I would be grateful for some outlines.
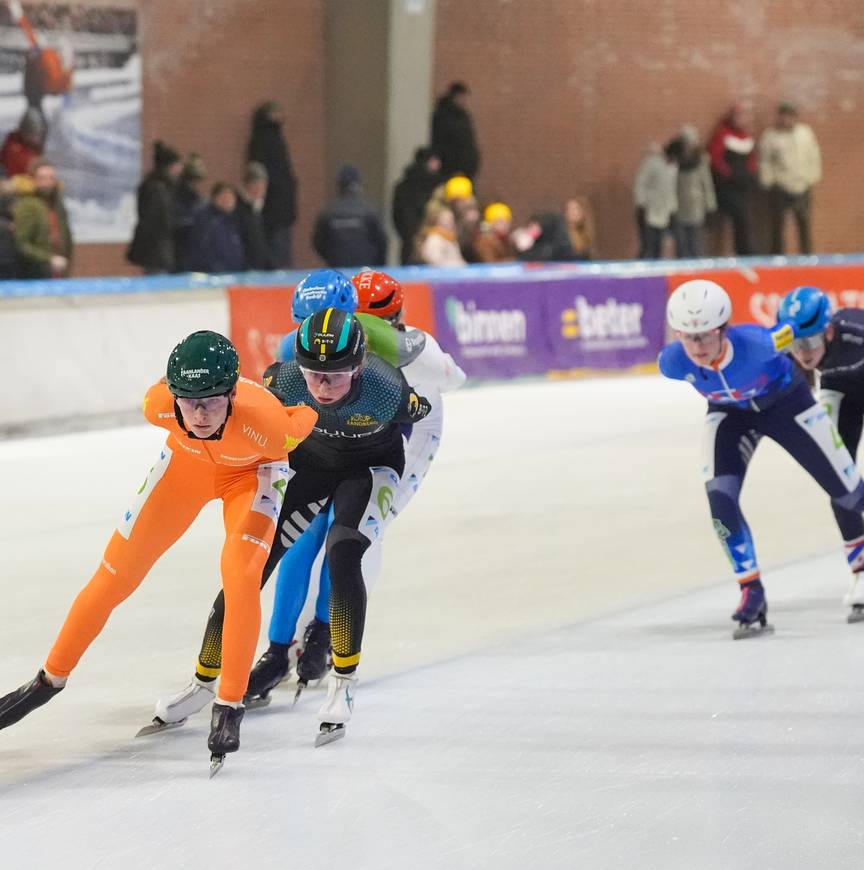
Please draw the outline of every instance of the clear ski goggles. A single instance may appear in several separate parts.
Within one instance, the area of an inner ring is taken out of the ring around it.
[[[349,383],[354,376],[360,369],[356,367],[350,369],[325,372],[318,371],[299,366],[300,371],[307,383],[318,385],[327,383],[335,387],[344,386]]]
[[[677,331],[676,335],[683,343],[701,345],[720,334],[722,326],[702,333],[689,333]]]
[[[199,409],[203,410],[207,414],[213,413],[227,408],[229,401],[229,396],[226,394],[203,398],[196,398],[174,397],[179,407],[184,414],[190,414]]]
[[[794,339],[792,343],[792,347],[793,351],[809,351],[822,349],[825,345],[825,337],[824,333],[818,333],[810,336]]]

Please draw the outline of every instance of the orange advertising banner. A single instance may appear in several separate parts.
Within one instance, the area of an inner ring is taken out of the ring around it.
[[[242,376],[259,381],[264,371],[275,359],[282,338],[296,328],[291,316],[291,305],[294,286],[278,286],[256,287],[229,287],[228,293],[230,312],[230,338],[237,348],[240,358]],[[404,323],[435,335],[435,314],[431,287],[427,283],[414,282],[402,284],[405,294]]]
[[[696,278],[714,280],[726,289],[733,300],[733,323],[755,323],[765,326],[774,326],[780,299],[797,286],[808,285],[818,287],[828,294],[835,309],[855,307],[864,309],[864,265],[828,265],[824,266],[788,266],[745,268],[738,270],[708,270],[668,275],[668,289],[670,293],[686,281]]]

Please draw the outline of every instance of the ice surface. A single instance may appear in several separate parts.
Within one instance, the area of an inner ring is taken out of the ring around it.
[[[848,580],[826,498],[771,444],[760,444],[744,501],[762,558],[775,636],[732,642],[735,589],[711,529],[698,474],[701,403],[685,386],[648,377],[578,382],[533,382],[469,389],[448,397],[444,445],[420,495],[387,533],[384,573],[370,603],[356,714],[343,741],[313,750],[320,690],[311,687],[291,712],[292,687],[276,690],[271,707],[246,714],[242,750],[208,781],[207,714],[157,738],[133,739],[160,693],[181,688],[191,672],[201,630],[217,583],[220,514],[211,508],[109,622],[58,699],[0,735],[0,868],[343,868],[349,870],[436,868],[853,868],[862,866],[862,625],[847,625],[840,600]],[[3,570],[0,574],[0,688],[10,690],[35,674],[74,595],[95,567],[111,529],[145,474],[161,440],[158,432],[143,427],[0,444]]]

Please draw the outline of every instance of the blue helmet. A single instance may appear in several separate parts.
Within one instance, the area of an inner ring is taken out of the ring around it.
[[[783,298],[778,309],[778,321],[785,321],[792,324],[796,338],[804,338],[824,332],[832,317],[831,304],[826,294],[818,288],[810,286],[801,286],[794,289]]]
[[[309,274],[297,285],[292,302],[292,317],[295,322],[299,323],[316,312],[328,308],[333,308],[351,313],[355,312],[359,304],[357,292],[351,281],[339,271],[332,269],[321,269]]]

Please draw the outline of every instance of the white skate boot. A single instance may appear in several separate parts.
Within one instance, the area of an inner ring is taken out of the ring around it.
[[[356,674],[341,674],[333,672],[329,677],[327,698],[318,711],[318,717],[321,723],[315,743],[316,747],[332,742],[344,736],[345,732],[345,724],[350,720],[352,715],[358,680]]]
[[[864,571],[853,574],[849,591],[844,598],[844,604],[851,609],[847,617],[847,622],[851,623],[864,621]]]
[[[210,703],[214,701],[217,681],[203,682],[196,675],[185,688],[176,694],[160,698],[156,704],[154,719],[151,724],[141,729],[135,736],[144,736],[156,733],[183,725],[189,717],[197,713]]]

